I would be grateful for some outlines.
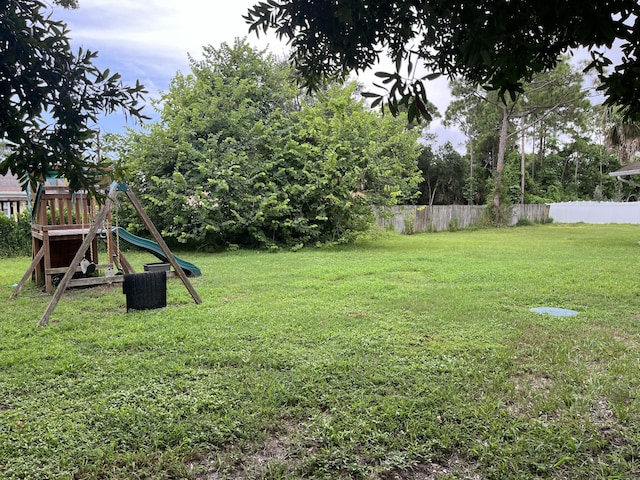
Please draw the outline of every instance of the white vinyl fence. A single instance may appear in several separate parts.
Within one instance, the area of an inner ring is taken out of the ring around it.
[[[549,216],[553,219],[554,223],[577,223],[581,222],[593,224],[621,223],[636,224],[640,224],[640,202],[565,202],[563,203],[554,203],[550,204]]]

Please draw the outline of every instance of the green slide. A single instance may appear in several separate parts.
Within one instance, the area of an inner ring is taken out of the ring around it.
[[[162,250],[157,243],[151,240],[136,236],[121,227],[112,227],[112,231],[116,233],[123,240],[130,244],[138,247],[151,253],[159,259],[166,262],[167,258]],[[177,262],[187,275],[196,277],[201,276],[201,271],[197,266],[174,255]]]

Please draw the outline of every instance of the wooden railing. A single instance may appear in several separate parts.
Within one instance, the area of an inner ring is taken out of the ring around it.
[[[98,206],[94,197],[88,197],[84,192],[76,193],[70,192],[68,188],[63,186],[47,186],[39,198],[34,219],[34,228],[40,230],[57,230],[81,228],[88,228],[92,222],[98,210]]]

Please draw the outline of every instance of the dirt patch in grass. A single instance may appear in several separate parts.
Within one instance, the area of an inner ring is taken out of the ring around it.
[[[457,478],[463,478],[466,480],[481,480],[480,475],[474,473],[474,468],[457,456],[453,456],[442,462],[424,462],[418,463],[406,468],[399,468],[382,474],[377,478],[380,480],[435,480],[454,477]]]
[[[589,334],[598,333],[605,338],[609,337],[614,341],[629,349],[637,350],[640,345],[640,343],[637,337],[626,331],[622,328],[612,326],[596,325],[591,325],[588,331]]]
[[[278,431],[271,432],[264,443],[251,447],[242,448],[233,445],[222,451],[216,453],[215,457],[211,457],[197,464],[192,464],[191,468],[200,470],[203,466],[207,471],[194,477],[198,480],[247,480],[258,479],[273,476],[275,471],[281,474],[293,472],[300,462],[293,454],[294,448],[294,439],[298,426],[290,423],[279,426]]]
[[[279,428],[278,432],[272,432],[265,441],[258,446],[252,448],[232,446],[211,456],[207,459],[191,465],[191,469],[207,470],[194,477],[198,480],[254,480],[266,478],[289,478],[295,475],[303,463],[305,454],[313,454],[313,448],[300,450],[297,435],[301,426],[289,424],[284,428]],[[398,467],[382,472],[377,468],[370,465],[369,474],[365,477],[371,480],[438,480],[448,478],[463,478],[467,480],[479,480],[483,477],[476,473],[476,468],[458,455],[454,455],[441,461],[435,462],[418,462],[406,467]]]
[[[612,425],[615,421],[615,417],[613,413],[609,408],[609,405],[607,399],[601,396],[593,406],[591,410],[591,421],[596,425],[600,427],[606,427]]]
[[[617,420],[613,412],[609,407],[609,403],[607,399],[603,397],[600,397],[591,408],[590,415],[590,421],[597,427],[600,437],[608,444],[614,446],[622,446],[627,444],[627,440],[620,433],[616,428]]]
[[[536,397],[549,395],[553,387],[553,381],[545,375],[527,375],[515,375],[511,380],[514,386],[514,396],[507,409],[512,416],[519,417],[529,417],[534,404],[534,398]]]

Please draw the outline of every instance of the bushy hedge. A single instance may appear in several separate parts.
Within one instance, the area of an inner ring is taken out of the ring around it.
[[[27,211],[19,216],[17,221],[0,213],[0,257],[22,256],[31,254],[31,231],[30,216]]]
[[[421,150],[418,129],[407,130],[406,118],[382,117],[359,98],[357,84],[330,85],[313,96],[305,96],[292,82],[290,71],[274,58],[252,48],[244,41],[237,41],[233,47],[224,44],[218,49],[206,47],[203,61],[192,63],[192,74],[175,76],[163,99],[161,121],[142,131],[132,131],[113,148],[130,187],[138,193],[147,212],[168,242],[177,242],[189,247],[208,248],[242,247],[276,249],[350,241],[370,228],[374,221],[372,205],[389,205],[411,201],[418,193],[421,176],[416,163]],[[136,232],[141,226],[139,220],[125,215],[121,219],[128,229]]]

